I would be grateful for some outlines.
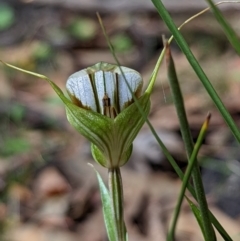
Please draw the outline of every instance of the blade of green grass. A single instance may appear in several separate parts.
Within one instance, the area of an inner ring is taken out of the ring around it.
[[[217,224],[214,226],[216,227],[218,231],[224,239],[224,240],[229,241],[233,241],[233,240],[226,232],[222,227],[221,225],[212,213],[210,211],[210,217],[212,221],[212,223],[213,223]],[[196,214],[196,217],[200,225],[201,225],[201,220],[202,219],[198,218],[200,211],[198,207],[187,197],[185,196],[190,206],[194,213],[195,216]]]
[[[201,217],[201,213],[199,208],[186,196],[185,196],[188,203],[199,225],[204,236],[204,240],[207,240],[207,238],[204,233],[204,230],[203,221]]]
[[[201,229],[203,228],[202,221],[200,214],[200,211],[198,207],[186,196],[185,197],[187,200],[190,206],[190,207],[194,214],[198,222],[200,227],[201,227]],[[233,241],[232,239],[226,232],[223,228],[219,228],[219,229],[217,228],[219,232],[224,239],[224,240],[228,240]],[[215,222],[221,226],[217,219],[214,217],[212,213],[210,213],[210,215],[212,222]],[[216,241],[216,237],[215,235],[215,239]]]
[[[173,241],[175,237],[175,231],[177,223],[178,217],[179,216],[182,203],[187,186],[189,180],[192,173],[193,168],[197,160],[197,156],[201,146],[202,146],[202,143],[205,136],[208,128],[211,115],[209,113],[206,119],[203,124],[198,137],[192,154],[189,161],[189,164],[186,171],[181,188],[176,207],[174,211],[172,223],[168,233],[168,236],[167,241]],[[204,227],[201,223],[200,226],[202,230],[203,235],[205,236],[204,231]],[[207,238],[204,239],[207,240]]]
[[[161,0],[152,0],[153,3],[157,10],[159,14],[162,18],[165,23],[168,27],[176,41],[179,46],[197,75],[210,96],[229,127],[231,129],[232,133],[238,142],[240,143],[240,133],[238,128],[226,108],[217,94],[215,90],[204,72],[195,57],[190,50],[188,45],[182,35],[179,31],[162,2]]]
[[[219,9],[216,6],[212,1],[213,0],[206,0],[211,8],[212,11],[215,17],[221,26],[227,37],[229,41],[238,54],[240,55],[240,42],[239,38],[233,29],[230,25],[226,20]]]
[[[165,40],[166,44],[166,60],[168,72],[168,78],[173,99],[179,121],[180,125],[180,128],[189,162],[192,154],[194,150],[194,145],[189,126],[185,109],[184,102],[182,94],[176,72],[174,63],[168,43]],[[208,205],[207,203],[203,185],[200,170],[197,162],[195,162],[195,166],[193,168],[192,174],[193,182],[196,194],[200,209],[201,215],[203,221],[204,235],[206,237],[206,241],[213,241],[215,236],[213,228],[210,219],[208,211]]]
[[[210,217],[211,221],[214,225],[218,231],[225,241],[233,241],[233,240],[225,230],[213,214],[210,211]]]

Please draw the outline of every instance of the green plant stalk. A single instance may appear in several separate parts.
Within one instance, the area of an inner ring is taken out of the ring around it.
[[[174,63],[171,55],[169,46],[167,44],[166,49],[166,56],[168,71],[168,75],[170,86],[172,92],[174,103],[177,113],[179,119],[181,132],[187,154],[189,161],[194,149],[194,145],[190,131],[185,109],[182,95],[177,76],[175,69]],[[196,161],[192,171],[192,176],[197,199],[202,216],[204,229],[206,240],[211,241],[215,240],[215,236],[210,219],[208,211],[208,207],[204,190],[200,172],[198,164],[197,165]]]
[[[168,233],[168,237],[167,240],[169,241],[173,241],[175,237],[175,233],[178,217],[179,216],[182,203],[187,186],[189,180],[192,173],[192,171],[197,160],[197,156],[201,146],[204,138],[207,131],[211,115],[209,114],[203,124],[201,129],[196,143],[194,147],[194,149],[190,158],[188,167],[187,168],[183,181],[178,199],[176,207],[174,211],[172,222]]]
[[[152,1],[156,8],[159,14],[171,32],[177,43],[188,60],[190,64],[199,78],[205,88],[220,112],[227,124],[231,130],[232,133],[238,142],[240,143],[240,133],[238,128],[224,105],[210,82],[195,57],[192,53],[187,44],[181,33],[180,33],[168,12],[163,4],[161,0],[152,0]]]
[[[114,220],[117,231],[118,239],[118,241],[125,241],[126,239],[126,229],[124,221],[124,218],[123,193],[122,179],[121,177],[120,168],[113,168],[108,170],[108,177],[109,177],[108,181],[110,198],[111,198]]]

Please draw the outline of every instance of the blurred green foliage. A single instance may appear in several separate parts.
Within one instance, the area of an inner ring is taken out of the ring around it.
[[[96,32],[97,29],[96,24],[92,19],[88,18],[74,18],[70,24],[68,30],[71,35],[76,38],[80,40],[85,41],[92,39],[95,36]]]
[[[111,42],[115,51],[118,52],[122,52],[130,50],[133,46],[133,42],[131,38],[127,35],[123,33],[118,33],[120,34],[117,34],[112,37],[111,38]]]
[[[23,153],[29,151],[31,146],[30,147],[30,142],[24,138],[14,136],[16,137],[8,137],[2,141],[2,143],[0,149],[1,156],[9,156],[11,155]]]
[[[46,61],[50,58],[52,57],[53,53],[53,51],[50,45],[50,44],[47,43],[42,41],[39,41],[38,43],[33,50],[32,56],[34,60],[42,62]]]
[[[0,31],[2,31],[8,28],[13,24],[15,20],[14,11],[10,6],[6,4],[0,3]]]

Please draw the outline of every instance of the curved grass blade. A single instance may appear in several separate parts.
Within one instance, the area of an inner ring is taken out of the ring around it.
[[[239,56],[240,54],[240,40],[239,38],[231,26],[226,20],[221,12],[215,5],[212,1],[213,0],[206,0],[206,1],[209,5],[210,6],[213,13],[215,17],[221,26],[226,36],[231,44],[238,54]]]

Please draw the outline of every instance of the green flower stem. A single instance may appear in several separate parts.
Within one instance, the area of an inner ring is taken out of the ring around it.
[[[114,220],[117,231],[118,241],[126,241],[126,230],[124,220],[123,194],[122,179],[121,177],[120,168],[113,168],[108,170],[109,180],[109,190],[110,198],[112,203],[113,215]]]
[[[170,86],[172,93],[174,102],[179,120],[182,137],[184,141],[185,147],[189,161],[194,149],[194,145],[190,131],[185,109],[182,95],[181,91],[177,77],[173,60],[171,55],[169,46],[167,44],[166,49],[166,57],[168,69],[168,75]],[[208,207],[204,190],[200,172],[198,165],[196,161],[192,173],[193,181],[199,206],[202,216],[203,223],[206,240],[211,241],[215,240],[215,235],[211,223],[208,211]]]
[[[187,186],[189,180],[191,176],[193,168],[197,160],[197,156],[201,146],[206,133],[208,128],[211,115],[209,114],[207,117],[207,118],[203,124],[198,137],[196,144],[195,144],[193,152],[189,161],[189,164],[185,173],[183,181],[178,199],[178,201],[175,210],[174,209],[173,220],[171,226],[169,230],[168,237],[168,241],[174,240],[175,235],[175,231],[179,214],[184,196]]]

